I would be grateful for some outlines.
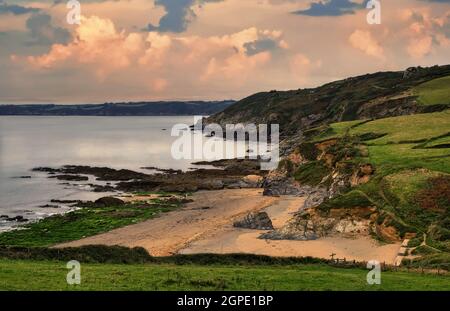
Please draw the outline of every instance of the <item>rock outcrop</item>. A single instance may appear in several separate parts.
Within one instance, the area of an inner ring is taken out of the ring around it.
[[[333,211],[326,215],[321,215],[314,210],[310,211],[303,211],[299,213],[284,226],[281,228],[261,235],[260,238],[264,239],[281,240],[314,240],[321,237],[330,236],[338,234],[350,237],[370,234],[372,219],[371,221],[370,216],[374,209],[368,209],[364,208],[360,210],[357,209]]]
[[[100,207],[118,206],[121,206],[125,204],[125,202],[120,199],[113,197],[103,197],[98,199],[93,203],[97,206]]]
[[[266,230],[271,230],[273,229],[273,225],[271,220],[266,212],[254,212],[256,213],[251,213],[246,216],[241,220],[234,222],[234,227],[251,229]]]

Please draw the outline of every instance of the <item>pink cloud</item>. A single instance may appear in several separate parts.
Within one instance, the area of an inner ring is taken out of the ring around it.
[[[381,46],[369,31],[360,30],[356,30],[350,35],[349,40],[351,46],[362,51],[366,54],[373,57],[380,59],[384,59],[384,50]]]

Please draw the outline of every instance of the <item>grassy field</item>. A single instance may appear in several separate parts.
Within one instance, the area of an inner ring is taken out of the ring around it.
[[[355,126],[350,130],[350,134],[355,135],[359,135],[367,133],[387,134],[384,136],[370,141],[370,145],[380,145],[390,143],[418,142],[428,140],[450,132],[450,110],[446,110],[442,112],[395,117],[375,120],[370,122],[363,123],[359,126]]]
[[[436,79],[423,84],[419,86],[414,89],[415,94],[419,96],[419,102],[424,105],[430,105],[439,104],[450,103],[450,76]]]
[[[324,265],[268,266],[226,266],[220,265],[214,266],[149,264],[135,265],[103,264],[81,264],[81,285],[67,285],[66,280],[67,270],[65,262],[0,260],[0,290],[150,290],[450,290],[450,277],[409,272],[382,272],[382,285],[368,285],[366,279],[368,271],[361,269],[349,269],[337,268]]]
[[[361,136],[370,134],[377,138],[365,141],[364,144],[368,146],[369,154],[369,161],[375,165],[379,174],[384,175],[406,169],[426,168],[430,170],[450,173],[450,149],[446,146],[441,146],[450,141],[450,109],[437,113],[410,115],[376,120],[368,122],[343,122],[330,125],[331,130],[328,135],[322,137],[320,139],[338,137],[342,137],[347,134],[357,136]],[[439,145],[443,148],[430,148],[430,147]]]
[[[180,203],[173,203],[168,204],[158,199],[154,199],[152,204],[140,202],[121,206],[99,207],[84,207],[69,213],[62,215],[57,215],[43,219],[38,222],[25,225],[22,229],[8,232],[0,234],[0,245],[32,247],[44,247],[64,242],[76,240],[89,236],[95,235],[128,225],[150,219],[162,213],[174,210],[180,206]]]

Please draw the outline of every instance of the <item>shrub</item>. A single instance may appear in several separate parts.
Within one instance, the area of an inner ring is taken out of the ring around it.
[[[320,161],[313,161],[300,166],[294,174],[295,179],[303,184],[312,186],[316,186],[320,184],[320,183],[326,176],[330,174],[330,169],[326,167],[324,163]]]
[[[320,210],[325,211],[329,211],[330,209],[345,208],[368,207],[373,205],[361,191],[355,190],[346,193],[335,197],[322,203],[319,207]]]

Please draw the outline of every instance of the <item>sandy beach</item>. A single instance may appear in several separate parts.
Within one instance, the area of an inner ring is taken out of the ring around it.
[[[322,238],[313,241],[268,240],[258,239],[260,235],[267,231],[237,228],[233,227],[233,222],[238,219],[253,211],[266,211],[272,220],[274,227],[281,228],[303,204],[304,198],[291,196],[273,197],[263,196],[261,189],[234,189],[232,190],[206,191],[197,192],[192,196],[194,202],[188,204],[181,209],[141,223],[114,230],[106,233],[76,241],[57,245],[57,247],[73,247],[96,244],[109,245],[118,245],[130,247],[142,246],[154,256],[166,256],[175,254],[214,253],[248,253],[275,256],[310,256],[329,259],[331,254],[335,254],[335,258],[362,261],[377,260],[389,264],[393,264],[400,247],[399,243],[382,245],[368,236],[350,238],[338,236]],[[141,197],[133,199],[144,199]]]
[[[130,247],[140,246],[146,248],[153,256],[166,256],[174,254],[197,240],[206,238],[213,235],[217,230],[244,216],[249,212],[263,209],[273,204],[281,198],[263,197],[261,189],[234,189],[232,190],[208,191],[200,191],[193,195],[194,202],[188,204],[182,209],[164,214],[159,217],[137,224],[117,229],[106,233],[76,241],[58,245],[58,247],[71,247],[100,244],[105,245],[120,245]]]

